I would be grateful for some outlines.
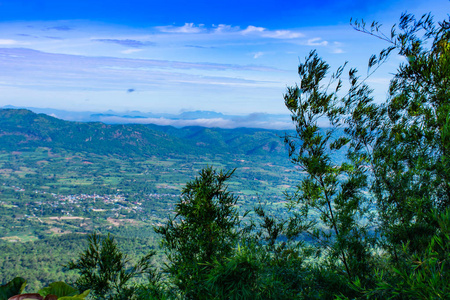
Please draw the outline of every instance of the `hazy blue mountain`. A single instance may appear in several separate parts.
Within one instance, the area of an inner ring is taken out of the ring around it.
[[[183,112],[177,116],[181,119],[191,119],[208,118],[206,119],[215,118],[230,118],[234,116],[227,116],[221,113],[219,113],[211,111],[186,111],[188,112]]]

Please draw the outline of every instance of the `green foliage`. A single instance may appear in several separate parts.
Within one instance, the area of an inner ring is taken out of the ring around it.
[[[240,247],[232,257],[220,260],[222,261],[216,260],[211,263],[212,267],[211,273],[208,276],[208,281],[206,281],[208,287],[211,291],[212,299],[256,299],[257,290],[255,292],[255,287],[260,265],[258,260],[254,258],[253,253],[245,251],[247,250]]]
[[[80,277],[76,280],[76,286],[81,290],[91,289],[93,299],[129,299],[135,292],[137,288],[131,285],[131,280],[138,276],[150,274],[150,277],[153,272],[151,264],[151,259],[154,254],[153,251],[143,257],[134,265],[130,267],[128,266],[129,258],[120,251],[114,238],[108,234],[104,239],[98,234],[95,233],[89,236],[89,244],[87,249],[79,257],[76,261],[72,261],[66,266],[71,270],[76,270],[80,273]]]
[[[199,176],[194,181],[188,182],[182,192],[181,197],[175,208],[175,217],[171,219],[163,226],[155,228],[156,232],[162,235],[162,242],[167,254],[168,263],[166,270],[171,276],[174,283],[187,298],[202,299],[208,297],[203,283],[210,269],[209,264],[216,260],[220,260],[231,254],[233,248],[236,244],[237,232],[236,227],[239,223],[239,215],[235,207],[238,198],[228,192],[225,182],[232,175],[233,171],[225,173],[216,171],[209,167],[200,172]]]
[[[90,291],[88,290],[80,294],[80,292],[76,289],[69,285],[64,282],[58,281],[60,282],[55,282],[51,283],[48,287],[43,288],[37,292],[44,297],[50,295],[54,295],[58,297],[58,299],[66,300],[75,299],[83,299],[88,295]]]
[[[393,26],[390,38],[379,32],[380,25],[374,22],[368,30],[363,22],[354,23],[357,29],[388,41],[392,45],[369,60],[369,74],[388,58],[395,49],[409,60],[401,65],[390,85],[388,102],[379,105],[374,102],[369,88],[353,68],[348,72],[349,89],[343,98],[339,96],[342,85],[341,77],[344,67],[340,68],[327,79],[329,66],[313,51],[299,67],[301,85],[289,88],[284,100],[296,127],[296,135],[284,138],[290,148],[290,160],[309,175],[299,184],[297,193],[289,196],[291,202],[289,207],[293,213],[288,228],[294,232],[304,232],[313,238],[322,257],[327,263],[327,271],[345,275],[348,286],[354,280],[359,288],[356,294],[347,288],[339,291],[347,297],[363,296],[362,290],[375,290],[384,292],[380,299],[392,297],[442,298],[447,284],[444,273],[445,259],[436,259],[433,253],[439,253],[431,244],[444,245],[446,240],[434,235],[440,230],[437,219],[432,217],[434,211],[441,213],[450,205],[448,154],[448,128],[450,111],[448,83],[450,76],[450,53],[448,45],[450,24],[447,20],[436,25],[428,14],[420,18],[405,14],[401,18],[398,27]],[[347,161],[340,164],[332,161],[333,153],[340,149],[347,149]],[[365,193],[373,193],[378,210],[375,218],[367,213],[371,205],[370,198],[364,197]],[[368,233],[368,226],[377,227],[382,239],[374,240]],[[417,263],[413,272],[405,266],[410,264],[411,257],[415,257]],[[384,275],[386,282],[375,276],[376,265]],[[345,135],[337,136],[335,131],[343,125]],[[319,122],[330,124],[327,129],[319,130]],[[307,218],[312,215],[316,216],[314,222]]]
[[[6,300],[13,296],[17,294],[21,294],[24,290],[27,283],[28,282],[24,279],[20,277],[15,278],[9,282],[1,286],[0,287],[0,300]]]
[[[133,299],[155,300],[177,299],[175,293],[171,291],[169,287],[161,280],[160,276],[150,279],[148,284],[138,286],[135,292]]]
[[[264,245],[253,243],[249,243],[239,247],[232,256],[220,262],[217,260],[213,262],[211,272],[208,277],[206,284],[210,291],[211,299],[293,299],[297,297],[306,280],[305,275],[307,271],[303,266],[303,262],[299,252],[294,249],[285,249],[277,253],[270,252]]]
[[[22,294],[27,283],[25,279],[17,277],[5,285],[0,287],[0,299],[3,300],[24,300],[28,299],[49,300],[68,300],[85,299],[89,293],[89,289],[80,294],[78,290],[75,289],[67,284],[63,282],[52,282],[49,286],[42,289],[37,293],[28,293]]]
[[[88,247],[86,235],[74,234],[68,234],[57,236],[24,243],[16,242],[17,243],[5,242],[0,244],[0,268],[2,271],[0,275],[0,281],[5,282],[9,281],[19,273],[27,279],[26,291],[37,291],[53,282],[60,280],[68,283],[73,282],[77,279],[78,275],[76,271],[68,271],[64,269],[63,265],[65,265],[72,259],[76,257]],[[156,241],[146,239],[116,236],[116,240],[119,244],[122,251],[127,254],[133,263],[145,254],[154,249]],[[127,235],[131,235],[132,231],[127,231]]]
[[[395,275],[394,280],[385,281],[382,275],[378,276],[377,288],[372,292],[377,293],[382,292],[390,294],[394,298],[401,297],[411,299],[446,299],[450,293],[450,265],[450,209],[447,209],[445,213],[439,216],[435,212],[430,218],[438,223],[438,229],[436,234],[432,237],[424,251],[420,253],[411,252],[408,245],[404,245],[403,250],[404,254],[407,258],[405,263],[394,269]]]
[[[429,217],[439,225],[436,234],[432,236],[424,250],[419,253],[412,251],[408,244],[403,245],[402,253],[403,261],[395,266],[390,266],[390,270],[378,270],[376,278],[376,286],[371,289],[364,288],[358,279],[351,286],[363,295],[361,298],[372,299],[447,299],[450,294],[450,288],[449,284],[450,276],[450,208],[440,215],[435,211]],[[337,299],[350,299],[342,296]]]
[[[398,26],[392,28],[390,37],[383,37],[392,45],[389,49],[395,49],[401,55],[407,58],[407,62],[401,64],[394,78],[390,84],[388,101],[379,107],[377,118],[381,121],[377,128],[377,138],[373,145],[373,161],[375,181],[372,189],[376,196],[383,228],[383,233],[393,247],[391,251],[398,252],[402,244],[408,242],[411,249],[421,251],[427,247],[427,242],[434,233],[436,225],[429,217],[431,212],[436,209],[441,212],[450,205],[450,171],[448,159],[449,151],[448,127],[450,110],[448,85],[450,76],[449,22],[445,20],[436,25],[430,15],[425,15],[418,19],[411,15],[403,14]],[[359,25],[359,30],[380,36],[375,27],[368,29]]]
[[[356,99],[347,100],[347,104],[336,95],[341,86],[340,78],[343,67],[331,76],[332,80],[327,85],[323,85],[330,67],[313,51],[299,67],[301,85],[289,88],[285,97],[285,104],[290,111],[296,128],[296,136],[285,135],[285,140],[289,147],[291,161],[308,175],[298,185],[297,193],[288,196],[290,209],[294,214],[289,221],[290,235],[304,233],[312,238],[318,250],[323,251],[333,269],[345,276],[347,281],[357,277],[366,278],[370,277],[371,261],[370,249],[372,242],[367,233],[367,226],[361,221],[372,219],[368,212],[368,201],[363,192],[367,190],[367,177],[364,167],[364,161],[356,148],[349,135],[341,136],[335,133],[342,124],[342,114],[347,110],[349,101],[366,101],[369,92],[364,86],[359,88],[357,93],[348,96]],[[347,161],[339,164],[332,160],[333,153],[342,149],[347,147]],[[329,127],[323,130],[319,129],[319,122],[329,122]],[[337,80],[334,91],[328,92],[331,85]]]

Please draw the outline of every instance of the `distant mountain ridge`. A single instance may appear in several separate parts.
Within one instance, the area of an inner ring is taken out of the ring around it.
[[[135,124],[121,125],[106,124],[98,122],[90,122],[86,123],[66,121],[43,114],[37,114],[27,109],[0,109],[0,150],[18,151],[38,147],[46,147],[76,151],[84,151],[104,155],[141,156],[164,155],[176,154],[180,155],[187,154],[234,154],[282,156],[287,157],[287,153],[282,138],[284,131],[246,128],[228,129],[197,127],[176,128],[171,126],[162,126],[150,124],[146,125]]]
[[[238,128],[242,127],[253,128],[260,128],[280,130],[292,129],[294,128],[288,114],[278,114],[256,113],[245,115],[229,115],[212,111],[187,111],[177,114],[134,111],[119,112],[108,110],[103,112],[81,111],[70,111],[48,108],[24,107],[17,107],[10,105],[0,107],[0,109],[25,109],[30,110],[36,113],[43,113],[61,119],[68,121],[91,122],[101,122],[107,124],[146,124],[167,125],[179,128],[188,126],[192,126],[228,128]]]

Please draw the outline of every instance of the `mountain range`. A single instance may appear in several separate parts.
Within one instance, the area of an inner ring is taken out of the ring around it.
[[[164,154],[187,154],[200,155],[205,153],[212,154],[233,154],[282,156],[287,158],[287,153],[283,141],[284,131],[248,128],[225,129],[221,128],[209,128],[197,126],[191,126],[180,128],[150,124],[107,124],[99,122],[78,122],[62,120],[42,113],[38,114],[26,109],[0,109],[0,150],[18,151],[38,147],[44,147],[90,152],[104,155],[143,156],[148,156]]]
[[[185,111],[178,114],[160,113],[133,111],[118,112],[109,110],[103,112],[83,111],[71,111],[47,108],[25,107],[19,107],[7,105],[0,108],[7,109],[27,109],[36,113],[43,113],[61,119],[69,121],[90,122],[100,122],[108,124],[144,124],[167,125],[179,128],[189,126],[197,126],[213,128],[215,127],[228,129],[244,127],[249,128],[258,128],[282,130],[289,129],[294,129],[288,114],[278,114],[254,113],[247,115],[229,115],[211,111]]]

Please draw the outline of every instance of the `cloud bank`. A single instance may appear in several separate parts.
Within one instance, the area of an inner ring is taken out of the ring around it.
[[[294,128],[291,122],[276,120],[265,120],[252,116],[229,119],[221,118],[201,118],[185,120],[183,119],[171,119],[162,117],[160,118],[131,118],[116,116],[107,116],[99,118],[101,122],[113,124],[152,124],[164,126],[184,127],[191,126],[198,126],[212,128],[216,128],[214,127],[229,129],[245,127],[248,128],[257,128],[283,130],[289,130]],[[289,120],[288,116],[285,120]]]

